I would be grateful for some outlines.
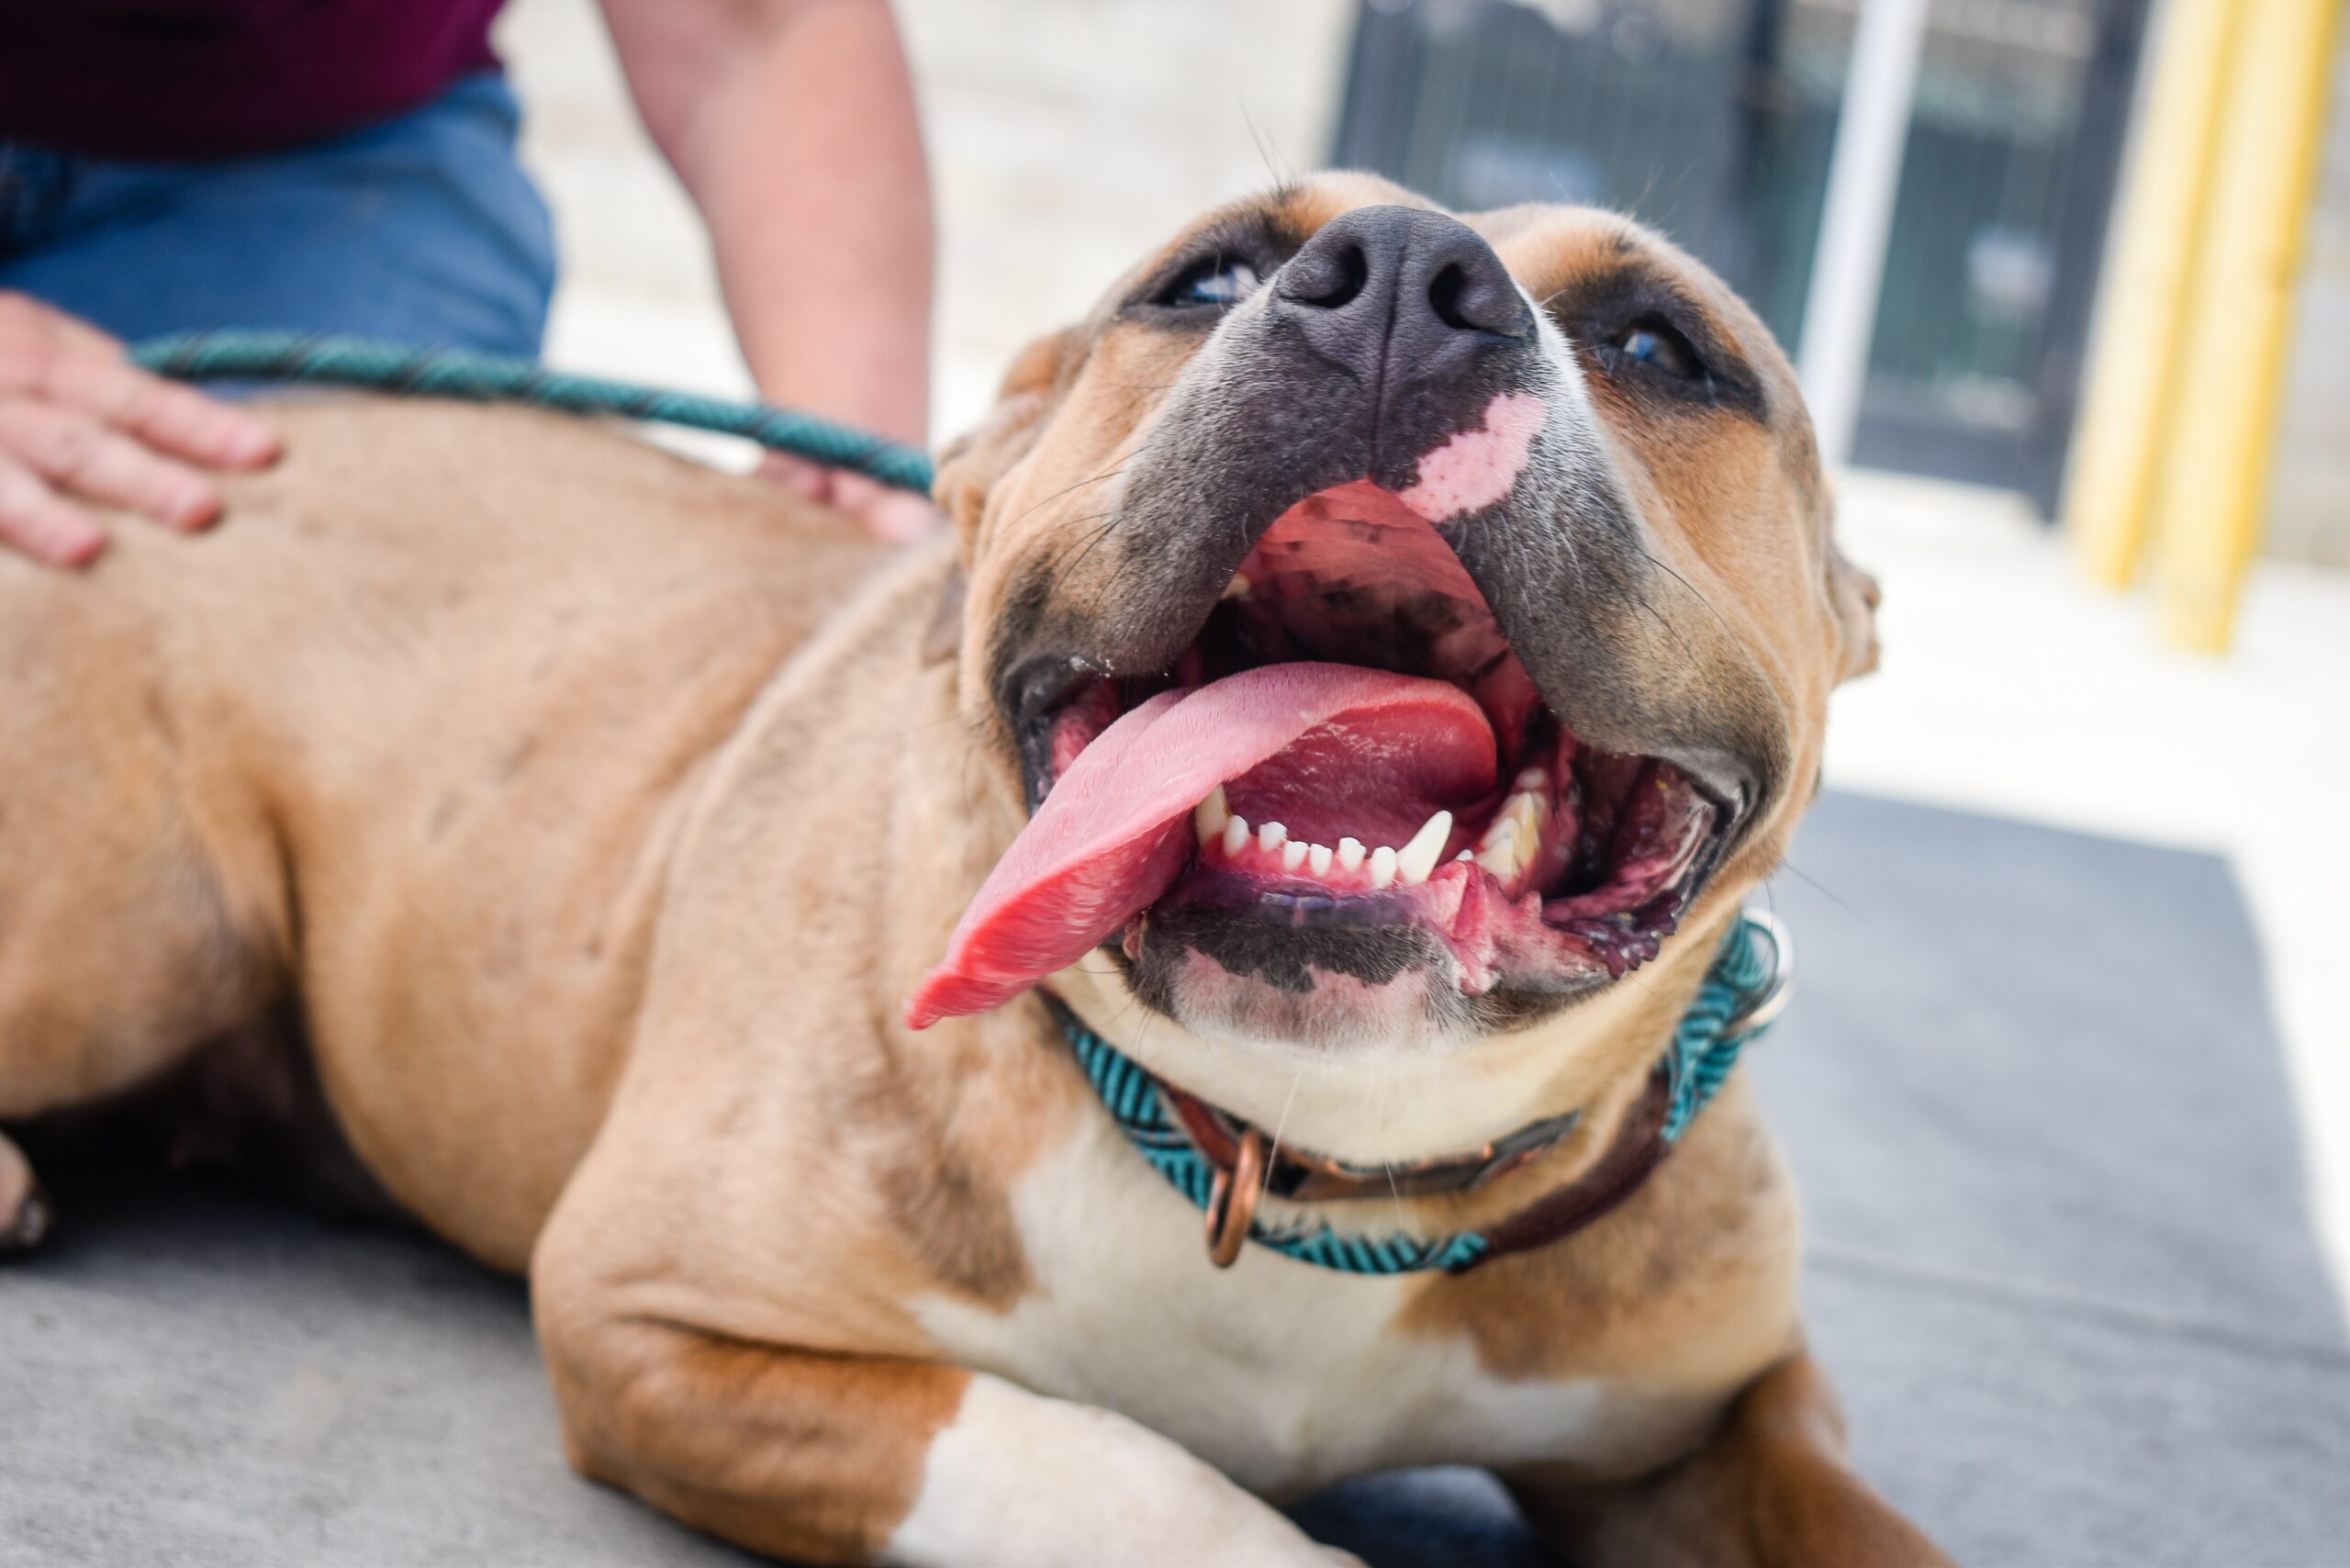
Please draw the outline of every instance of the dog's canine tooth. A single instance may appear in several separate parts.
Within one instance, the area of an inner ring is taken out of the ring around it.
[[[1418,832],[1397,855],[1397,870],[1401,880],[1407,885],[1416,885],[1426,881],[1434,869],[1452,827],[1453,818],[1449,811],[1439,811],[1433,814]]]
[[[1543,798],[1538,793],[1520,791],[1508,796],[1480,839],[1478,846],[1481,852],[1499,846],[1505,834],[1513,835],[1521,854],[1530,857],[1539,839],[1539,824],[1544,812]]]
[[[1222,843],[1226,857],[1236,856],[1250,838],[1250,826],[1246,818],[1235,813],[1225,823]]]
[[[1224,599],[1245,599],[1251,596],[1252,585],[1249,578],[1243,574],[1236,573],[1222,594]]]
[[[1292,839],[1286,842],[1281,850],[1281,862],[1284,869],[1294,871],[1306,860],[1311,846],[1304,841]]]
[[[1277,822],[1268,822],[1260,825],[1258,834],[1258,841],[1260,846],[1268,852],[1279,850],[1286,841],[1287,831],[1284,825]]]
[[[1390,846],[1382,846],[1371,853],[1369,863],[1372,887],[1376,889],[1384,889],[1393,883],[1397,877],[1398,858],[1396,850]]]
[[[1328,846],[1315,843],[1307,847],[1306,856],[1310,872],[1316,877],[1326,877],[1331,869],[1335,857],[1334,851]]]
[[[1521,864],[1521,836],[1517,819],[1512,816],[1502,816],[1488,829],[1475,862],[1505,884],[1516,875]]]
[[[1365,846],[1360,841],[1350,836],[1341,837],[1337,849],[1337,859],[1341,868],[1349,871],[1355,870],[1362,867],[1367,852]]]
[[[1475,849],[1464,847],[1454,858],[1456,862],[1465,862],[1473,863],[1476,858]]]
[[[1196,834],[1203,847],[1216,841],[1223,834],[1230,814],[1224,786],[1218,785],[1194,809],[1193,819]]]

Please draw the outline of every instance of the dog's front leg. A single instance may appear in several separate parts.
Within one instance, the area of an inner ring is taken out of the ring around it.
[[[1504,1476],[1530,1518],[1576,1562],[1603,1568],[1950,1568],[1951,1560],[1851,1468],[1845,1458],[1843,1419],[1823,1371],[1801,1352],[1763,1375],[1740,1394],[1706,1447],[1664,1473],[1628,1483],[1594,1486],[1562,1469],[1533,1465]]]
[[[912,1563],[1203,1563],[1360,1566],[1351,1554],[1315,1544],[1286,1518],[1171,1440],[1115,1412],[1034,1394],[988,1374],[972,1374],[955,1417],[932,1442],[917,1501],[890,1540],[890,1558]]]
[[[934,1564],[1258,1563],[1329,1568],[1354,1559],[1313,1542],[1291,1522],[1169,1439],[1107,1410],[1032,1394],[999,1378],[930,1361],[823,1352],[747,1341],[639,1316],[583,1316],[541,1298],[541,1329],[574,1465],[591,1476],[629,1490],[696,1527],[760,1551],[808,1562]]]

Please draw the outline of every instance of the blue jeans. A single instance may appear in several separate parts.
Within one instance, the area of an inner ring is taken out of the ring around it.
[[[196,329],[250,328],[352,334],[416,344],[538,355],[556,268],[549,213],[514,156],[520,110],[501,74],[487,72],[462,79],[434,102],[389,121],[289,151],[218,161],[166,162],[102,159],[0,139],[0,288],[22,290],[130,341]]]

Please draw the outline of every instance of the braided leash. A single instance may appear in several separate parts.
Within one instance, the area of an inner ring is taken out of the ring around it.
[[[133,351],[136,363],[161,375],[185,380],[226,378],[341,385],[396,394],[529,404],[575,413],[671,424],[738,437],[825,465],[851,470],[894,487],[927,494],[934,476],[931,462],[922,451],[859,430],[792,410],[554,371],[525,359],[287,332],[222,330],[184,334],[147,342]]]

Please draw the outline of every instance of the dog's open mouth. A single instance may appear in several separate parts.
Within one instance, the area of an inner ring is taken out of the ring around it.
[[[992,1007],[1116,936],[1136,958],[1153,924],[1228,918],[1262,928],[1411,927],[1442,942],[1460,991],[1571,991],[1603,982],[1658,954],[1717,860],[1731,813],[1670,762],[1585,745],[1550,711],[1474,582],[1434,528],[1388,491],[1358,482],[1298,503],[1262,533],[1172,673],[1141,680],[1089,675],[1042,691],[1016,715],[1036,811],[958,925],[949,954],[908,1006],[913,1024]]]

